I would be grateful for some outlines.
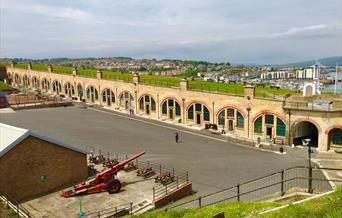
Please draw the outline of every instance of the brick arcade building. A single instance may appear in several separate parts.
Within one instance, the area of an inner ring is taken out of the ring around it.
[[[4,195],[13,200],[21,202],[40,196],[44,195],[75,183],[87,178],[88,173],[86,152],[79,148],[59,142],[28,130],[15,127],[0,123],[0,195]]]

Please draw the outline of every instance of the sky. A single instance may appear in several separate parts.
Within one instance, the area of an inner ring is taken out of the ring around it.
[[[102,57],[127,56],[135,58],[178,59],[187,59],[248,64],[277,64],[310,60],[326,57],[342,55],[342,0],[171,0],[46,0],[42,1],[34,0],[0,0],[0,19],[0,58],[12,58],[16,57],[29,58],[74,57]]]

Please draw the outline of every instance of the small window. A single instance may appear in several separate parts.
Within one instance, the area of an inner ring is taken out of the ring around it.
[[[240,128],[244,128],[244,119],[241,113],[239,112],[237,112],[237,127]]]
[[[142,97],[139,102],[139,109],[143,110],[144,108],[144,100]]]
[[[195,111],[197,112],[201,112],[202,110],[202,105],[200,104],[195,104]]]
[[[210,114],[208,109],[204,106],[204,116],[203,114],[204,118],[204,121],[210,121]]]
[[[188,119],[192,120],[194,118],[193,109],[193,107],[195,106],[191,105],[188,110]]]
[[[146,95],[145,98],[145,102],[149,102],[149,96]]]
[[[340,129],[334,129],[332,132],[332,141],[334,145],[338,145],[342,146],[342,130]]]
[[[112,91],[111,93],[111,98],[112,102],[115,102],[115,95]]]
[[[151,98],[151,110],[154,111],[156,110],[156,104],[153,98]]]
[[[228,116],[228,117],[233,118],[236,116],[234,114],[235,110],[233,109],[229,109],[227,110]]]
[[[218,119],[218,125],[225,125],[225,111],[223,111],[219,114]]]
[[[167,114],[167,101],[165,101],[162,105],[162,114]]]
[[[285,137],[286,129],[286,127],[284,123],[281,119],[277,118],[277,124],[276,135],[278,136]]]
[[[169,107],[173,107],[174,105],[174,100],[173,99],[169,99],[168,101],[168,105]]]
[[[181,110],[180,105],[176,102],[175,101],[176,107],[176,111],[175,112],[176,116],[180,116],[181,114]]]
[[[272,115],[266,115],[265,118],[265,123],[268,124],[273,125],[274,123],[274,116]]]
[[[257,133],[262,133],[262,116],[260,116],[254,123],[254,132]]]

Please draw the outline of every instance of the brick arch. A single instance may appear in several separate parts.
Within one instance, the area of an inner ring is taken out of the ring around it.
[[[322,133],[322,130],[317,122],[309,118],[301,118],[296,120],[292,123],[291,128],[292,129],[290,130],[295,131],[295,129],[296,125],[297,125],[302,122],[309,122],[313,124],[317,129],[319,134]]]
[[[229,105],[226,105],[219,110],[218,111],[216,114],[217,117],[223,110],[230,108],[232,108],[236,110],[242,114],[244,118],[245,118],[247,114],[243,111],[243,109],[238,106],[227,104]]]
[[[281,120],[283,121],[281,122],[287,123],[284,121],[286,121],[285,117],[282,115],[276,112],[275,112],[268,110],[263,110],[259,112],[251,119],[251,120],[253,124],[255,120],[261,116],[265,114],[269,114],[273,115],[277,117]]]
[[[120,92],[118,96],[120,100],[120,96],[125,92],[128,92],[134,99],[134,96],[131,92],[127,90],[124,90]]]
[[[181,101],[179,101],[176,97],[170,96],[166,96],[168,97],[164,97],[160,102],[160,106],[162,106],[162,105],[166,100],[171,99],[175,101],[181,106],[181,104],[182,106]]]
[[[201,104],[205,106],[210,112],[211,110],[210,106],[209,108],[208,106],[205,102],[204,104],[204,101],[200,100],[193,100],[189,102],[186,106],[186,112],[192,104]]]
[[[82,86],[84,90],[85,90],[85,92],[91,87],[95,88],[99,93],[98,86],[92,84],[88,84],[90,85],[87,85],[85,89],[84,88],[83,86]]]
[[[105,90],[108,89],[112,92],[113,92],[115,96],[115,90],[107,86],[106,86],[102,88],[101,87],[101,92],[100,90],[101,96]]]
[[[329,127],[328,127],[325,132],[325,134],[329,134],[331,130],[336,129],[342,129],[342,125],[334,125]]]
[[[146,93],[141,94],[138,98],[138,103],[142,97],[147,96],[145,95],[152,97],[150,98],[154,98],[153,99],[156,103],[156,99],[153,95]]]

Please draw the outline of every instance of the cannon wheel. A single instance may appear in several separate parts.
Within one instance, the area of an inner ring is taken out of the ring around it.
[[[119,192],[121,188],[121,184],[119,180],[115,179],[113,179],[107,184],[106,191],[107,189],[108,193],[113,194]]]

